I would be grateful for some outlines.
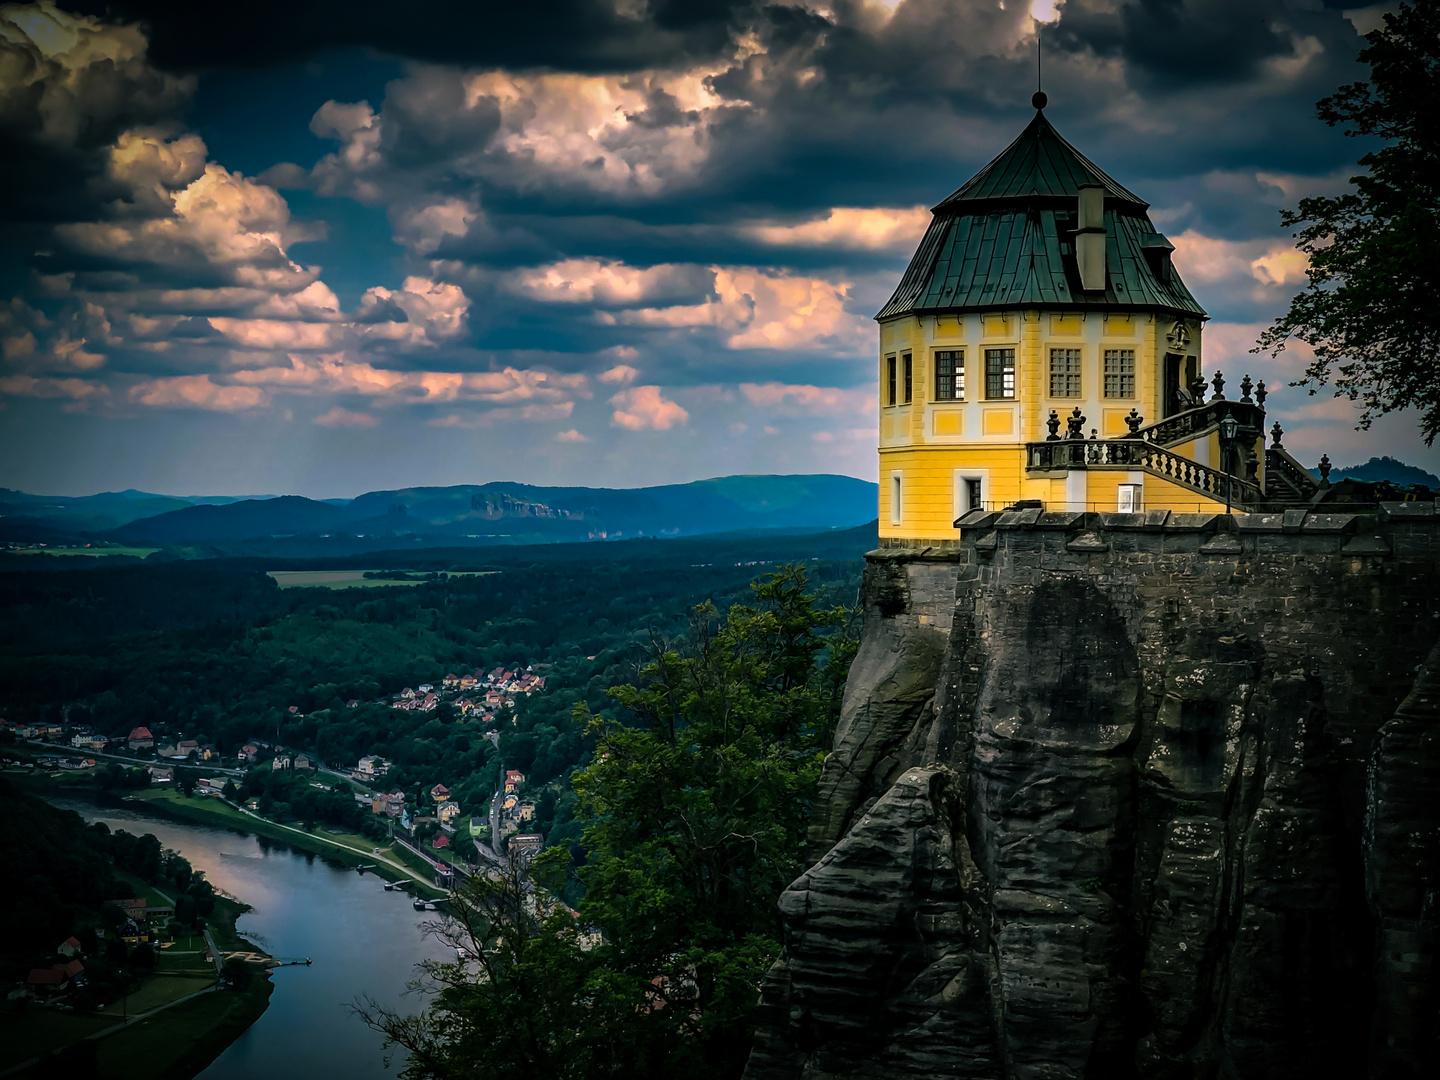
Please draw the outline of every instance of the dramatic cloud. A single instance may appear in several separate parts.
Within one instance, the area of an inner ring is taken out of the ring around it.
[[[689,414],[683,407],[663,397],[660,387],[652,385],[642,385],[625,390],[610,398],[610,403],[614,408],[611,421],[615,426],[633,431],[648,430],[665,431],[675,426],[689,423]]]
[[[842,0],[796,3],[564,0],[559,5],[425,5],[401,21],[373,4],[251,4],[242,20],[229,9],[122,0],[101,19],[46,3],[0,6],[0,265],[12,287],[0,300],[0,444],[19,471],[2,483],[89,488],[161,483],[92,462],[88,480],[58,476],[54,448],[89,444],[85,424],[113,432],[149,427],[157,444],[198,423],[242,446],[275,445],[251,489],[303,486],[307,468],[375,487],[354,447],[378,439],[405,482],[499,478],[627,484],[733,471],[843,471],[874,475],[874,314],[888,297],[938,202],[1012,139],[1031,115],[1036,17],[1044,20],[1048,116],[1084,152],[1151,203],[1153,220],[1176,244],[1176,265],[1212,318],[1205,335],[1206,367],[1253,371],[1277,388],[1303,369],[1303,349],[1273,361],[1247,351],[1304,279],[1305,263],[1279,225],[1278,208],[1345,186],[1359,148],[1314,119],[1314,100],[1363,75],[1353,61],[1372,14],[1298,0],[1017,0]],[[1346,406],[1282,389],[1273,399],[1296,447],[1353,446]],[[1373,450],[1440,467],[1398,420],[1378,427]],[[216,437],[190,455],[228,477],[235,452]],[[661,432],[673,454],[626,455],[630,432]]]

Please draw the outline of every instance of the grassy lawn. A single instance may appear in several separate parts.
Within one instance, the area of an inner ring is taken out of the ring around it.
[[[173,900],[136,876],[116,869],[113,876],[130,884],[134,891],[136,897],[144,899],[149,906],[173,906]]]
[[[142,1013],[180,999],[214,984],[215,980],[213,965],[207,965],[209,972],[208,978],[195,975],[163,974],[147,979],[141,987],[132,993],[124,1004],[123,1011],[131,1015]],[[117,1005],[107,1006],[106,1013],[113,1014],[117,1009]]]
[[[103,1015],[81,1015],[26,1003],[19,1009],[14,1009],[15,1003],[7,1003],[4,1012],[0,1014],[0,1069],[8,1068],[35,1055],[69,1044],[95,1032],[114,1025],[115,1020]]]
[[[262,1014],[267,1005],[272,988],[269,978],[257,976],[245,991],[216,991],[177,1006],[98,1041],[99,1074],[106,1080],[179,1080],[198,1074]]]

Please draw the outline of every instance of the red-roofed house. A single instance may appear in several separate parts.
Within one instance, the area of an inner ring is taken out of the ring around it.
[[[506,770],[505,777],[504,789],[507,794],[515,792],[524,782],[525,778],[523,773],[515,770]]]
[[[58,967],[43,969],[32,969],[26,979],[27,985],[49,993],[57,993],[64,990],[68,984],[68,979]]]
[[[450,840],[448,836],[443,834],[436,835],[432,842],[432,847],[437,850],[442,850],[450,847]]]
[[[438,783],[430,790],[430,795],[433,801],[437,802],[442,802],[446,800],[450,797],[450,790],[442,784]]]
[[[68,958],[74,957],[81,952],[81,944],[76,937],[71,936],[56,949],[57,953]]]
[[[135,728],[130,732],[127,745],[130,750],[151,749],[154,745],[153,735],[147,727],[141,726]]]

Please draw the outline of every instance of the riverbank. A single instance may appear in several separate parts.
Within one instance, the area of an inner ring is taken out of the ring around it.
[[[119,997],[84,1000],[87,991],[71,991],[49,1001],[20,997],[0,1003],[0,1077],[97,1077],[103,1080],[136,1080],[163,1077],[167,1080],[187,1080],[204,1069],[265,1012],[273,988],[265,966],[266,954],[237,930],[237,919],[252,909],[234,896],[218,895],[201,931],[173,923],[160,933],[167,947],[155,951],[154,960],[132,969],[127,991]],[[115,871],[115,878],[153,906],[173,905],[173,896],[127,872]],[[12,792],[8,809],[43,829],[48,826],[33,793]],[[257,959],[225,984],[219,979],[219,960],[236,951]],[[102,947],[83,956],[85,966],[100,972],[117,961]],[[101,913],[82,906],[74,913],[76,927],[91,927]],[[37,808],[28,812],[19,799]]]
[[[435,886],[428,876],[431,869],[402,849],[354,834],[311,831],[279,823],[214,796],[187,796],[173,788],[157,786],[123,793],[101,789],[87,776],[74,773],[51,774],[32,772],[23,774],[9,773],[6,777],[23,790],[42,797],[49,795],[93,801],[105,806],[106,801],[165,819],[238,830],[282,843],[352,869],[362,867],[389,882],[404,882],[411,893],[426,900],[442,900],[447,892]]]
[[[447,893],[424,878],[429,868],[400,849],[353,834],[310,831],[278,823],[213,796],[186,796],[175,790],[153,788],[131,794],[123,800],[125,806],[194,823],[238,829],[281,842],[352,868],[363,867],[387,881],[404,882],[418,895],[426,899],[443,899]]]

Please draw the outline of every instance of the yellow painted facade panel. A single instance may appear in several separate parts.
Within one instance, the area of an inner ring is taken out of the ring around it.
[[[982,410],[982,435],[1004,435],[1013,433],[1014,423],[1014,414],[1012,409],[992,409]]]
[[[937,410],[933,415],[933,434],[940,436],[957,436],[963,433],[963,414],[956,410]]]
[[[1094,468],[1059,475],[1027,473],[1025,443],[1045,441],[1052,410],[1062,422],[1076,407],[1085,418],[1085,430],[1097,429],[1107,439],[1126,434],[1125,416],[1134,408],[1148,425],[1160,419],[1164,356],[1174,319],[1140,312],[1125,315],[1067,312],[1017,311],[976,315],[904,316],[883,323],[880,335],[880,535],[916,540],[956,538],[953,522],[961,505],[959,475],[980,481],[984,505],[996,509],[1020,499],[1041,499],[1049,509],[1118,510],[1121,484],[1139,484],[1143,508],[1189,512],[1224,510],[1221,504],[1152,474],[1122,469]],[[1015,349],[1014,396],[1002,405],[986,398],[985,349]],[[1079,397],[1051,397],[1050,349],[1079,350],[1080,361]],[[954,400],[936,401],[934,353],[941,349],[962,353],[963,390]],[[913,404],[887,405],[886,357],[912,355]],[[1133,392],[1126,396],[1107,396],[1105,351],[1120,350],[1133,357]],[[1214,436],[1174,451],[1208,466],[1219,465]],[[1192,324],[1185,354],[1200,367],[1200,326]],[[892,523],[893,473],[901,476],[900,522]]]

